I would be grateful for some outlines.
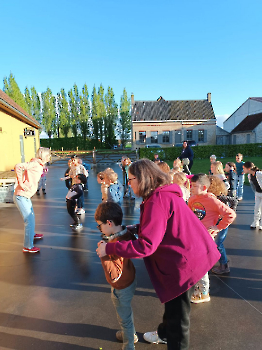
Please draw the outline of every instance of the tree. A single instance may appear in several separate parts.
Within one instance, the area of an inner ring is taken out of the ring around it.
[[[102,143],[103,142],[105,138],[104,131],[104,121],[106,114],[105,102],[104,97],[104,89],[102,85],[101,83],[98,89],[98,111],[97,115],[98,119],[98,126],[100,142]]]
[[[42,110],[42,125],[44,126],[45,130],[49,137],[50,138],[52,137],[51,136],[55,134],[57,125],[56,124],[56,110],[55,106],[56,104],[56,100],[55,96],[52,95],[52,92],[50,88],[47,88],[46,92],[42,93],[42,105],[43,103]]]
[[[94,139],[98,142],[99,137],[98,122],[99,117],[98,116],[98,96],[97,94],[95,85],[94,85],[92,93],[92,98],[91,100],[92,104],[92,108],[91,115],[93,127],[93,135]]]
[[[115,142],[115,131],[116,123],[118,112],[118,107],[116,102],[115,101],[113,90],[111,87],[108,87],[107,93],[105,96],[105,100],[106,116],[104,120],[104,125],[105,143],[111,147],[112,147]]]
[[[61,129],[63,135],[67,138],[71,127],[70,121],[70,117],[69,106],[67,99],[67,96],[64,89],[61,89],[59,93],[57,95],[57,112],[59,120],[60,129]]]
[[[89,134],[90,124],[89,125],[90,114],[90,110],[88,89],[86,84],[85,84],[82,89],[82,93],[80,96],[80,107],[79,124],[84,143],[84,148],[86,148],[86,139]]]
[[[121,134],[121,142],[124,148],[130,136],[131,126],[131,112],[130,114],[131,106],[131,102],[127,95],[126,89],[124,89],[120,101],[120,114]]]
[[[41,122],[41,105],[39,96],[35,88],[33,87],[31,87],[31,93],[27,86],[25,89],[25,91],[24,98],[27,105],[27,109],[29,114],[35,118],[40,124]]]
[[[80,105],[79,107],[80,100],[78,90],[78,88],[76,84],[74,84],[73,89],[70,89],[68,93],[69,99],[70,112],[71,120],[71,127],[74,137],[77,138],[79,127],[79,123]]]
[[[4,86],[3,91],[11,98],[22,108],[28,113],[29,113],[28,106],[25,101],[24,95],[22,93],[19,88],[17,82],[16,84],[15,78],[11,72],[9,78],[5,77],[3,81],[4,82]]]

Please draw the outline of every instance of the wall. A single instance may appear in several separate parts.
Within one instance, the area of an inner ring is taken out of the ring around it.
[[[249,115],[254,114],[256,114],[262,112],[262,103],[254,100],[249,99],[246,101],[223,123],[223,127],[226,131],[230,132],[244,119]]]
[[[35,130],[35,136],[29,136],[26,138],[23,136],[24,147],[25,163],[35,156],[35,149],[34,138],[36,141],[36,149],[38,149],[40,145],[39,138],[39,130],[35,129],[31,126],[11,116],[1,109],[0,110],[0,128],[2,128],[2,131],[0,131],[0,171],[6,171],[14,169],[15,164],[21,162],[20,141],[19,136],[24,134],[24,128],[33,129]]]

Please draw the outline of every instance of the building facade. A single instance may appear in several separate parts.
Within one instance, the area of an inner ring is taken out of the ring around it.
[[[194,140],[197,144],[206,145],[216,144],[216,120],[211,101],[211,95],[209,92],[206,100],[187,100],[177,101],[179,100],[166,101],[161,97],[154,101],[134,101],[134,95],[131,95],[132,109],[132,142],[133,148],[144,147],[151,144],[157,144],[163,147],[170,147],[181,143],[185,140]]]
[[[252,114],[245,117],[231,132],[231,144],[243,144],[258,143],[262,143],[262,113],[258,113],[256,114]]]
[[[39,138],[40,124],[31,116],[18,105],[7,95],[0,89],[0,160],[1,158],[0,167],[0,171],[8,171],[14,169],[15,164],[17,163],[30,161],[31,158],[35,157],[36,151],[39,148],[40,144]]]

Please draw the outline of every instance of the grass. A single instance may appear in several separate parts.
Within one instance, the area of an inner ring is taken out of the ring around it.
[[[208,159],[194,159],[193,165],[191,169],[192,174],[203,173],[204,173],[208,174],[210,167],[210,160]],[[262,169],[262,157],[247,157],[249,158],[244,158],[243,161],[250,161],[254,163],[258,168]],[[221,161],[224,166],[228,162],[235,162],[235,158],[233,157],[231,158],[217,158],[217,161]],[[171,169],[173,166],[173,162],[171,161],[167,161]],[[246,175],[245,180],[245,184],[248,184],[248,180]]]

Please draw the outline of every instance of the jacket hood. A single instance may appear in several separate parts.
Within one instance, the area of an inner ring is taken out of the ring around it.
[[[29,161],[32,162],[37,162],[41,165],[44,166],[44,165],[43,161],[39,158],[33,158]]]
[[[148,198],[152,197],[151,196],[151,195],[159,193],[160,194],[165,192],[172,193],[175,195],[176,195],[183,198],[182,190],[181,189],[179,185],[175,184],[169,184],[171,185],[167,185],[161,186],[157,188],[152,192]]]

